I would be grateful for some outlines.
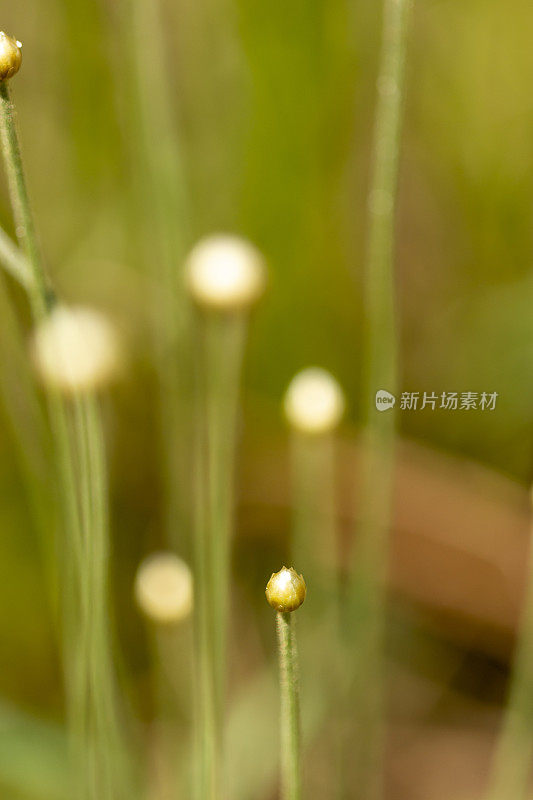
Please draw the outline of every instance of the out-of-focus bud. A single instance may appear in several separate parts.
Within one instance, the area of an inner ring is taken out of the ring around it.
[[[168,552],[160,552],[147,557],[141,564],[138,570],[135,582],[135,596],[139,607],[146,616],[154,622],[160,624],[177,624],[190,615],[193,607],[193,578],[189,566],[181,559],[172,553]]]
[[[45,384],[67,393],[75,393],[100,389],[116,375],[121,363],[120,348],[114,327],[103,314],[89,308],[57,306],[38,327],[33,337],[33,353],[37,371]]]
[[[0,32],[0,82],[8,80],[14,76],[19,71],[22,60],[22,44],[13,38],[9,36],[4,32]]]
[[[193,249],[189,255],[186,264],[186,280],[192,296],[200,306],[217,310],[230,312],[249,308],[263,293],[266,283],[266,268],[262,255],[251,243],[236,236],[226,235],[214,235],[201,240]]]
[[[284,400],[284,409],[287,419],[291,426],[303,433],[310,434],[323,434],[334,430],[341,421],[345,408],[345,400],[341,387],[332,375],[321,368],[313,367],[302,371],[293,378],[286,392]]]
[[[272,574],[265,591],[266,597],[269,604],[277,611],[285,613],[294,611],[301,606],[305,599],[306,595],[306,586],[303,575],[299,575],[293,568],[286,568],[285,566],[278,572]]]

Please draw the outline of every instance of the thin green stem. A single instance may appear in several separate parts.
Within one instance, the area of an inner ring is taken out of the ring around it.
[[[385,0],[381,59],[377,86],[378,98],[374,136],[374,165],[368,204],[369,236],[365,279],[364,416],[362,443],[362,467],[359,516],[359,532],[352,575],[349,607],[351,632],[349,636],[356,661],[351,712],[355,715],[357,729],[355,754],[349,754],[350,762],[357,771],[356,796],[368,800],[379,800],[383,794],[383,645],[385,606],[385,580],[388,558],[388,538],[390,525],[396,419],[393,409],[382,413],[376,409],[375,396],[380,388],[396,393],[397,371],[397,342],[394,294],[394,231],[404,84],[404,68],[410,0]]]
[[[276,619],[279,650],[281,701],[281,766],[282,796],[283,800],[301,800],[300,728],[299,687],[297,647],[294,616],[290,613],[276,612]]]
[[[530,549],[528,571],[526,577],[527,582],[523,613],[510,685],[508,702],[504,712],[503,725],[497,746],[485,800],[525,800],[529,795],[529,791],[533,751],[533,521],[530,536]]]

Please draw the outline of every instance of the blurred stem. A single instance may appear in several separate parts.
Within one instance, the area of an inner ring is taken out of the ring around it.
[[[277,612],[276,617],[279,652],[281,703],[281,759],[282,781],[282,800],[300,800],[301,796],[300,737],[299,683],[298,678],[298,663],[294,614]]]
[[[293,430],[291,437],[291,461],[293,524],[293,561],[298,564],[313,590],[312,596],[307,599],[306,606],[308,613],[310,607],[320,610],[337,595],[338,546],[336,524],[335,480],[335,434],[308,436]]]
[[[213,595],[213,619],[217,714],[222,728],[224,711],[226,674],[226,650],[231,550],[234,529],[235,459],[240,381],[247,320],[240,313],[228,316],[208,315],[205,321],[205,360],[207,444],[208,523],[211,554],[211,570],[210,579]]]
[[[526,589],[522,619],[510,683],[508,702],[504,711],[503,724],[493,763],[486,800],[526,800],[529,795],[530,778],[532,766],[533,746],[533,518],[530,525],[530,549]]]
[[[380,388],[396,393],[397,369],[397,342],[394,295],[394,230],[404,83],[404,68],[410,0],[384,0],[382,52],[377,85],[378,95],[374,136],[374,164],[368,203],[368,244],[365,287],[364,402],[360,520],[350,591],[349,612],[352,631],[348,634],[356,661],[351,711],[355,715],[357,728],[355,756],[352,752],[347,756],[357,772],[356,793],[353,797],[377,800],[383,796],[383,647],[385,604],[385,580],[388,558],[388,543],[394,463],[395,411],[378,412],[375,405],[375,394]]]
[[[88,749],[82,748],[81,757],[89,775],[84,782],[76,781],[75,791],[81,800],[118,800],[124,796],[116,783],[107,794],[96,783],[97,774],[109,774],[109,759],[120,760],[119,748],[111,744],[111,731],[115,723],[108,683],[111,679],[111,664],[108,641],[105,632],[107,623],[106,582],[107,559],[106,490],[99,416],[94,400],[85,399],[72,417],[68,401],[54,390],[48,389],[47,403],[55,445],[65,535],[63,552],[64,561],[63,610],[65,621],[65,678],[68,703],[68,720],[74,752],[79,752],[80,742],[84,741],[91,718],[98,721],[98,745],[93,741]],[[41,322],[48,313],[55,300],[45,275],[28,196],[15,120],[15,112],[6,82],[0,84],[0,124],[2,144],[18,238],[26,257],[31,279],[26,287],[35,324]],[[94,758],[94,771],[90,766]],[[85,681],[86,670],[90,677]]]
[[[159,383],[160,439],[162,454],[166,528],[169,543],[183,551],[183,531],[187,529],[191,515],[190,498],[190,476],[187,464],[190,451],[190,419],[191,415],[190,314],[184,288],[181,266],[189,237],[188,232],[189,224],[181,146],[172,114],[175,93],[170,87],[165,61],[165,45],[159,0],[131,0],[132,40],[131,44],[135,82],[135,128],[139,134],[139,145],[137,150],[140,228],[144,231],[145,259],[151,270],[156,356]]]
[[[299,623],[302,642],[308,640],[319,624],[322,634],[322,653],[320,676],[320,690],[329,714],[335,721],[325,740],[331,786],[335,786],[339,776],[344,744],[337,721],[344,712],[345,697],[342,692],[343,662],[342,640],[340,622],[339,540],[337,527],[336,476],[336,436],[334,432],[320,435],[309,436],[293,430],[291,438],[291,459],[293,522],[292,562],[298,564],[313,590],[306,599],[306,613]],[[302,715],[307,719],[305,701]]]
[[[109,537],[107,495],[107,474],[101,418],[96,397],[87,393],[76,399],[74,429],[81,432],[82,440],[79,447],[80,461],[81,511],[84,537],[84,582],[85,599],[82,603],[83,621],[78,634],[78,646],[83,654],[82,670],[85,683],[82,687],[83,696],[89,699],[86,711],[86,724],[80,744],[82,761],[79,766],[86,779],[84,796],[93,800],[115,800],[126,797],[125,774],[125,754],[122,750],[112,664],[108,606]]]
[[[6,271],[21,284],[24,289],[28,290],[32,282],[31,273],[27,261],[20,249],[16,246],[2,228],[0,228],[0,260],[3,264]]]
[[[201,402],[196,404],[194,467],[194,492],[195,504],[194,513],[195,601],[194,605],[195,621],[195,659],[197,667],[194,686],[195,744],[196,758],[194,787],[196,800],[216,800],[220,795],[221,768],[219,743],[217,735],[212,617],[212,587],[210,583],[210,552],[206,508],[207,503],[205,479],[206,467],[206,455],[204,421]],[[198,375],[198,394],[201,390],[200,374]]]
[[[198,622],[198,640],[202,682],[198,688],[202,695],[198,704],[200,729],[199,733],[201,770],[211,793],[205,797],[219,797],[224,793],[221,786],[225,695],[226,690],[228,609],[231,551],[234,523],[234,478],[239,389],[247,319],[243,314],[202,314],[201,327],[202,334],[201,391],[205,416],[198,424],[199,445],[197,449],[197,568],[198,591],[200,600]]]
[[[192,796],[192,771],[190,767],[190,755],[191,695],[193,667],[192,652],[192,621],[188,618],[177,624],[157,625],[151,626],[150,637],[154,670],[154,679],[156,694],[156,733],[154,745],[156,758],[156,769],[155,780],[159,790],[157,796],[164,800]],[[187,753],[187,763],[183,763],[184,753]]]
[[[15,119],[15,111],[6,82],[1,82],[0,87],[0,129],[2,141],[2,150],[7,173],[12,207],[15,217],[17,237],[25,255],[29,276],[27,291],[35,324],[40,322],[48,312],[48,306],[53,300],[53,296],[49,289],[42,264],[26,186],[21,153]],[[68,410],[65,400],[57,393],[50,390],[47,395],[49,413],[56,442],[58,464],[65,530],[69,532],[71,549],[81,558],[81,524],[76,503],[76,480],[72,444],[69,434]],[[7,247],[12,256],[14,252],[13,247]]]

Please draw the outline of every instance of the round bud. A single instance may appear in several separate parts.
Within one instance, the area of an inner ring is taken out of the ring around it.
[[[332,375],[323,369],[314,367],[306,369],[295,376],[287,389],[284,400],[284,408],[285,414],[291,426],[303,433],[310,434],[322,434],[334,430],[339,424],[345,409],[345,400],[341,387]]]
[[[301,606],[305,599],[306,595],[306,586],[303,575],[299,575],[292,567],[290,568],[283,567],[279,572],[272,574],[265,591],[268,603],[276,610],[282,612],[292,612]]]
[[[98,389],[107,383],[116,373],[120,365],[120,349],[114,328],[104,315],[91,309],[80,307],[69,307],[57,306],[39,326],[34,334],[33,351],[36,367],[44,383],[52,387],[68,393],[73,393]]]
[[[3,32],[0,32],[0,81],[5,81],[13,77],[19,70],[21,65],[22,59],[21,43]]]
[[[260,297],[264,290],[266,282],[266,269],[262,255],[251,243],[238,237],[229,235],[214,235],[201,240],[193,249],[189,255],[186,264],[186,278],[189,289],[194,300],[201,306],[222,311],[233,311],[248,308]]]
[[[173,553],[167,552],[162,552],[151,555],[142,562],[138,570],[135,581],[135,596],[139,607],[148,618],[159,624],[175,624],[180,622],[190,615],[193,607],[193,579],[191,571],[187,564]]]

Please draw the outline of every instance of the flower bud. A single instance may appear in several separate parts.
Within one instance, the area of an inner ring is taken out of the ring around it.
[[[0,32],[0,81],[5,81],[13,77],[19,71],[22,60],[21,43],[3,32]]]
[[[138,570],[135,582],[135,595],[139,607],[146,616],[158,624],[175,624],[180,622],[190,615],[193,607],[193,577],[190,569],[184,561],[172,553],[168,552],[162,552],[151,555],[142,562]]]
[[[44,383],[52,387],[68,393],[95,390],[106,384],[116,373],[120,364],[120,349],[114,328],[104,315],[89,308],[57,306],[39,326],[34,334],[33,351],[36,367]]]
[[[339,424],[344,412],[345,406],[344,396],[340,386],[330,373],[320,368],[308,368],[297,374],[291,382],[286,392],[284,400],[284,408],[287,419],[293,427],[303,433],[310,434],[322,434],[334,430]]]
[[[236,236],[226,235],[214,235],[201,240],[193,249],[189,255],[186,264],[186,280],[192,296],[200,306],[228,312],[249,308],[260,297],[264,290],[266,282],[266,268],[260,252],[249,242]]]
[[[265,591],[268,603],[276,610],[282,612],[292,612],[301,606],[305,599],[306,595],[306,586],[303,575],[299,575],[292,567],[290,568],[283,567],[279,572],[272,574]]]

